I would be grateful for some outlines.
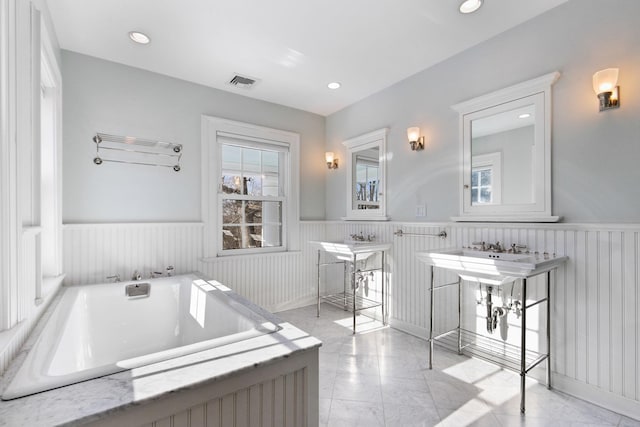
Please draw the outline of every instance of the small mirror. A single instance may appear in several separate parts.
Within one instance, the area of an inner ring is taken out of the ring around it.
[[[551,143],[551,86],[559,77],[559,73],[552,73],[545,76],[461,103],[453,107],[460,113],[462,157],[461,168],[461,216],[452,218],[457,221],[499,221],[554,222],[560,219],[551,215],[551,161],[550,157]]]
[[[347,216],[343,219],[366,220],[387,220],[384,194],[385,161],[387,128],[385,128],[343,142],[347,149]]]

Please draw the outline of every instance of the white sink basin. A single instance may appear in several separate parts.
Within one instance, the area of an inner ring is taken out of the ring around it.
[[[341,260],[353,261],[353,257],[357,255],[358,260],[366,259],[374,253],[376,252],[389,250],[392,244],[385,242],[352,242],[346,243],[343,241],[311,241],[310,243],[317,247],[319,249],[331,254]]]
[[[519,261],[523,259],[531,256],[531,254],[525,254],[501,253],[497,253],[485,251],[461,250],[461,255],[472,257],[487,259],[501,260],[508,261]]]
[[[498,286],[512,282],[516,279],[530,277],[553,269],[564,263],[569,258],[565,256],[549,256],[530,254],[515,254],[455,249],[453,250],[420,252],[416,254],[419,260],[433,266],[450,270],[456,273],[464,280]]]

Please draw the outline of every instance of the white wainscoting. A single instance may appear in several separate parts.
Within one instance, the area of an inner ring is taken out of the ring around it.
[[[174,426],[187,427],[229,427],[252,426],[277,427],[316,427],[319,423],[318,347],[308,351],[293,354],[284,359],[258,366],[250,370],[222,378],[218,381],[175,393],[115,411],[101,419],[85,424],[96,427],[110,427],[131,426],[154,427]]]
[[[305,373],[303,369],[286,375],[271,379],[189,408],[177,414],[165,417],[145,425],[144,427],[176,426],[193,427],[272,426],[299,426],[308,425],[307,420],[308,416],[306,412]]]
[[[202,270],[208,277],[212,277],[230,287],[237,293],[257,304],[271,311],[279,311],[311,304],[316,301],[317,287],[315,260],[315,253],[308,242],[312,240],[318,240],[323,238],[326,226],[324,222],[302,222],[300,229],[300,245],[301,251],[269,254],[220,257],[202,263]]]
[[[415,259],[415,251],[459,247],[477,241],[525,244],[533,250],[570,256],[569,262],[555,273],[552,312],[552,343],[554,379],[556,387],[628,415],[640,414],[640,225],[535,224],[397,223],[302,221],[300,233],[301,252],[255,256],[237,256],[202,262],[202,225],[197,223],[181,224],[67,225],[64,229],[64,261],[67,284],[104,282],[106,276],[118,273],[125,278],[137,269],[143,273],[172,264],[180,272],[199,270],[229,286],[243,296],[273,312],[314,303],[316,295],[316,254],[308,240],[340,240],[352,233],[376,234],[377,239],[395,243],[386,260],[389,273],[390,321],[393,326],[417,335],[427,336],[429,306],[429,268]],[[440,330],[455,324],[456,310],[449,310],[438,316],[434,328]],[[406,232],[435,234],[444,229],[449,235],[447,239],[423,236],[394,236],[394,232],[401,228]],[[438,306],[455,307],[456,289],[442,291]],[[436,270],[436,284],[457,280],[451,274]]]
[[[66,275],[65,284],[88,284],[109,282],[106,277],[118,274],[123,281],[130,279],[136,270],[144,277],[149,277],[152,271],[164,272],[167,266],[174,266],[176,274],[198,271],[198,261],[202,255],[203,223],[151,223],[113,224],[68,224],[63,226],[63,264]]]

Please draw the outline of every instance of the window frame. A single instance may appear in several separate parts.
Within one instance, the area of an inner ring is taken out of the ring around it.
[[[218,231],[222,232],[225,225],[223,215],[223,205],[225,200],[233,200],[245,202],[251,201],[270,202],[281,202],[280,220],[278,224],[280,227],[280,246],[272,246],[251,248],[229,249],[223,249],[224,239],[219,237],[217,250],[218,256],[223,256],[247,254],[270,252],[279,252],[286,251],[286,244],[284,236],[287,224],[287,209],[291,197],[287,194],[286,185],[288,181],[289,148],[288,144],[273,143],[264,141],[264,144],[244,144],[240,141],[234,143],[221,137],[222,140],[217,139],[219,156],[217,161],[219,166],[218,181],[225,169],[220,166],[222,161],[222,149],[223,145],[227,145],[264,151],[270,151],[270,149],[279,153],[284,154],[279,159],[278,175],[282,182],[279,186],[278,196],[259,196],[244,194],[225,193],[219,190],[223,183],[218,182],[219,187],[217,192],[218,202]],[[244,221],[238,224],[232,224],[237,226],[250,225],[254,225],[259,223],[245,223]],[[259,226],[276,224],[272,222],[268,223],[262,221]],[[238,171],[244,176],[245,169],[241,166]]]
[[[300,179],[299,164],[299,151],[300,137],[298,133],[210,116],[202,115],[202,142],[201,146],[202,176],[201,182],[202,220],[204,225],[203,254],[205,260],[225,257],[298,251],[300,246],[299,239],[299,183]],[[287,146],[288,150],[284,162],[285,177],[283,185],[284,194],[287,200],[282,212],[282,246],[228,250],[222,251],[222,208],[220,195],[221,157],[221,139],[234,139],[260,145],[261,143]]]
[[[491,202],[487,203],[474,202],[471,195],[471,202],[472,206],[483,206],[502,203],[501,195],[502,191],[501,185],[502,181],[502,152],[495,152],[472,156],[472,167],[471,171],[472,175],[477,172],[483,170],[490,170],[491,182],[490,188],[491,190]],[[472,179],[470,182],[470,189],[473,190]],[[478,195],[479,191],[482,186],[478,184]]]

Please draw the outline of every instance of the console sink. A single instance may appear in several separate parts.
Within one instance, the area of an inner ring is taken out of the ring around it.
[[[310,243],[320,249],[332,255],[341,260],[353,261],[353,257],[357,255],[359,260],[365,259],[377,252],[389,250],[392,244],[385,242],[350,242],[346,243],[343,241],[311,241]]]
[[[527,254],[499,253],[495,252],[454,249],[452,250],[417,252],[418,259],[430,265],[452,271],[459,275],[463,280],[482,283],[497,286],[513,282],[517,279],[529,277],[551,270],[566,262],[567,256],[546,256],[538,254]]]

